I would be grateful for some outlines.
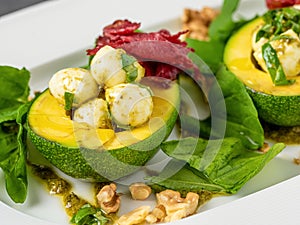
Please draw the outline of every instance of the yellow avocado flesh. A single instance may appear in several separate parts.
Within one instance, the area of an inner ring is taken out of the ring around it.
[[[103,148],[108,150],[121,148],[125,146],[129,146],[147,138],[156,131],[164,126],[176,107],[179,97],[179,92],[175,90],[178,89],[177,84],[170,85],[169,88],[162,88],[158,85],[155,85],[150,81],[146,79],[145,84],[150,86],[153,93],[153,104],[154,104],[152,116],[148,122],[141,126],[124,131],[115,133],[113,129],[93,129],[92,135],[96,134],[102,144],[103,142]],[[33,104],[30,110],[30,115],[28,118],[28,122],[30,127],[34,133],[43,138],[69,147],[79,147],[78,139],[79,137],[75,130],[82,129],[80,132],[84,132],[84,126],[74,122],[67,116],[63,106],[50,94],[49,90],[45,90]]]
[[[28,119],[31,128],[35,133],[44,138],[50,141],[53,141],[67,146],[74,147],[78,147],[77,140],[74,131],[74,125],[72,121],[69,116],[67,116],[63,106],[50,94],[49,90],[47,90],[38,97],[40,101],[35,101],[32,106],[30,110],[30,115]],[[95,129],[101,142],[104,143],[111,139],[114,135],[114,131],[110,129]]]
[[[275,86],[273,83],[269,74],[255,67],[255,65],[252,60],[252,42],[253,34],[257,28],[263,24],[264,22],[262,18],[257,18],[244,26],[231,37],[227,43],[225,48],[224,55],[224,61],[229,70],[235,74],[247,87],[256,91],[276,96],[287,96],[300,95],[300,76],[293,77],[290,79],[295,79],[296,81],[293,85]]]

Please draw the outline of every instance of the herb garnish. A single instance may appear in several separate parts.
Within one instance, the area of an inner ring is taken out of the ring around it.
[[[281,64],[278,58],[276,51],[268,41],[267,43],[266,43],[262,46],[262,50],[263,58],[265,62],[267,68],[272,80],[275,85],[290,85],[294,83],[296,81],[294,80],[287,80],[286,77],[285,73]]]
[[[68,111],[72,110],[74,99],[75,95],[74,94],[69,92],[65,92],[64,95],[65,105],[64,107],[66,111]]]
[[[263,16],[263,19],[265,23],[259,30],[256,35],[256,42],[263,38],[270,40],[262,46],[262,55],[266,65],[268,71],[270,75],[274,85],[289,85],[293,84],[296,80],[287,80],[285,73],[279,59],[276,51],[270,43],[270,41],[284,39],[291,39],[291,37],[282,34],[287,31],[291,29],[299,36],[300,30],[300,10],[292,7],[288,7],[284,8],[267,11]]]
[[[121,56],[123,69],[125,70],[126,74],[126,81],[129,83],[133,82],[138,76],[138,70],[135,66],[134,64],[137,60],[134,57],[127,54],[122,54]]]
[[[264,19],[265,24],[261,27],[256,36],[256,41],[258,41],[262,38],[270,39],[271,37],[280,35],[290,29],[292,29],[295,33],[299,35],[300,31],[300,10],[297,9],[292,7],[286,7],[288,8],[283,8],[274,10],[270,10],[266,12],[263,16],[263,21]]]
[[[96,208],[94,207],[89,204],[86,204],[82,206],[78,211],[71,219],[70,223],[77,225],[104,225],[108,223],[109,221],[110,220],[106,217],[104,215],[101,210],[102,209]]]

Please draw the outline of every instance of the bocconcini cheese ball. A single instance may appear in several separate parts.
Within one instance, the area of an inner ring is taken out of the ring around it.
[[[97,83],[88,70],[80,68],[67,68],[59,71],[55,73],[52,77],[49,82],[49,88],[50,92],[60,103],[64,104],[65,102],[64,96],[65,92],[74,93],[74,105],[78,105],[88,100],[96,97],[99,93],[99,88]]]
[[[80,106],[79,108],[75,109],[73,116],[73,121],[81,123],[84,123],[96,128],[107,128],[111,127],[108,110],[107,103],[106,101],[100,98],[95,98],[81,105]]]
[[[282,66],[286,76],[296,76],[300,74],[300,41],[299,36],[291,29],[290,29],[283,33],[279,35],[283,37],[275,40],[270,40],[270,43],[276,52],[279,60]],[[265,43],[269,41],[269,40],[265,38],[261,38],[258,42],[255,42],[256,33],[255,32],[252,43],[253,51],[254,51],[253,56],[264,71],[268,71],[262,54],[262,47]]]
[[[120,84],[113,87],[107,89],[105,95],[106,100],[108,103],[112,119],[119,125],[124,126],[129,126],[133,127],[141,125],[148,121],[152,113],[153,109],[153,105],[152,94],[151,90],[147,87],[143,86],[133,83],[128,83],[124,84]]]
[[[126,71],[123,66],[122,55],[127,53],[122,49],[116,49],[109,46],[104,46],[99,50],[93,58],[91,62],[90,69],[92,75],[99,85],[103,88],[109,88],[122,83],[126,83],[127,79]],[[133,64],[137,71],[137,78],[133,81],[137,82],[145,75],[145,70],[136,60]]]

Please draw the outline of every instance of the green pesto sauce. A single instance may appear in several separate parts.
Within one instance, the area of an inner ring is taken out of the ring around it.
[[[265,134],[265,138],[270,140],[278,142],[282,142],[289,145],[298,144],[300,144],[300,126],[293,126],[289,127],[279,126],[262,122],[262,124]]]
[[[64,179],[60,177],[49,167],[43,165],[29,164],[32,170],[33,175],[35,175],[45,186],[50,195],[61,197],[63,205],[65,209],[67,215],[71,218],[75,215],[82,206],[88,203],[91,205],[93,205],[86,200],[82,198],[75,194],[72,190],[72,185]],[[102,183],[94,183],[93,193],[95,197],[95,202],[97,203],[96,195],[101,189],[105,185],[109,184],[107,181]],[[111,220],[106,225],[114,224],[112,223],[118,219],[117,214],[111,214],[106,216]]]
[[[49,194],[56,196],[62,197],[62,201],[66,212],[68,216],[72,217],[83,205],[87,203],[87,201],[81,198],[74,193],[72,191],[72,185],[68,182],[62,178],[57,175],[51,168],[43,165],[40,165],[30,164],[33,174],[40,179],[45,186]]]

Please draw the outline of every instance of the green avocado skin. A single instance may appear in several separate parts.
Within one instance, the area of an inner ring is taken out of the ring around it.
[[[157,152],[162,141],[164,141],[170,134],[176,122],[178,113],[179,101],[177,107],[171,114],[168,121],[164,126],[142,141],[132,145],[112,150],[97,150],[93,149],[69,147],[55,142],[50,141],[38,135],[29,128],[28,131],[28,138],[39,152],[53,165],[66,174],[77,179],[100,182],[113,181],[128,175],[136,171],[146,164]]]
[[[29,137],[32,143],[43,156],[52,164],[66,174],[77,179],[83,179],[100,182],[115,180],[130,174],[137,170],[153,157],[158,150],[158,146],[157,146],[150,150],[143,151],[143,145],[147,143],[151,145],[157,137],[156,135],[161,135],[163,128],[142,142],[131,146],[115,150],[100,150],[81,148],[74,148],[65,146],[58,143],[49,141],[39,136],[29,129]]]
[[[259,92],[248,87],[246,87],[248,92],[251,97],[258,112],[259,117],[264,121],[268,123],[273,124],[280,126],[293,126],[300,125],[300,95],[290,96],[282,96],[270,95],[265,93]]]

